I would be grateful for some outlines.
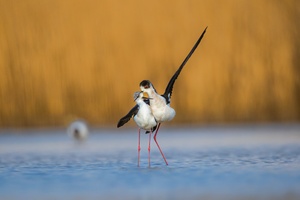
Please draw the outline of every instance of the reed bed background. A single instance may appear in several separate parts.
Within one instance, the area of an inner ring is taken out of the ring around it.
[[[140,80],[149,79],[162,94],[170,78],[179,66],[206,26],[208,26],[207,32],[200,45],[183,70],[174,87],[172,105],[177,111],[176,118],[169,124],[196,123],[258,122],[294,122],[300,120],[300,1],[294,0],[219,0],[215,1],[199,0],[148,1],[138,0],[119,1],[113,0],[0,0],[0,127],[50,126],[61,126],[76,118],[83,118],[93,125],[113,125],[134,106],[132,94],[139,89]]]

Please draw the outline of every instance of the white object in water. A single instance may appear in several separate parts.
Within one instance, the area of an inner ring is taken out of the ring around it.
[[[88,136],[89,132],[87,124],[83,121],[81,120],[77,120],[73,122],[72,122],[69,126],[67,130],[67,134],[71,137],[77,140],[81,141],[85,140]]]

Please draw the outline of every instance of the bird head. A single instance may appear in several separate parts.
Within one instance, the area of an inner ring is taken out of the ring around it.
[[[143,96],[143,91],[137,91],[139,92],[135,92],[133,96],[134,97],[134,101],[136,101],[138,98]]]
[[[149,80],[144,80],[140,83],[140,87],[141,91],[146,92],[149,94],[150,90],[152,92],[153,90],[156,94],[156,90],[152,84]]]
[[[140,84],[140,86],[141,90],[150,88],[152,85],[150,81],[148,80],[143,80]]]

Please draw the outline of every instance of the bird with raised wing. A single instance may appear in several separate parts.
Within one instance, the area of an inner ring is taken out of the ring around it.
[[[200,43],[206,31],[207,27],[206,27],[201,35],[191,50],[178,69],[172,77],[169,82],[165,90],[164,94],[160,95],[157,92],[152,83],[148,80],[144,80],[140,83],[140,87],[141,91],[146,92],[148,95],[150,99],[150,105],[151,111],[158,124],[156,131],[154,135],[154,140],[167,166],[169,164],[168,163],[156,139],[158,131],[162,122],[168,121],[172,120],[175,116],[176,114],[175,110],[171,107],[170,108],[171,97],[173,89],[174,84],[180,73],[183,68]]]

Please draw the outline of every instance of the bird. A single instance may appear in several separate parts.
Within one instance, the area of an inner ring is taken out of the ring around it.
[[[89,134],[88,126],[87,125],[85,121],[81,120],[75,120],[68,126],[67,130],[67,134],[71,137],[80,142],[86,140]]]
[[[139,91],[134,93],[134,100],[136,104],[125,116],[120,119],[117,125],[118,128],[122,126],[129,121],[132,117],[139,128],[138,131],[138,168],[140,165],[140,149],[141,151],[140,142],[140,131],[141,129],[146,130],[146,133],[149,133],[148,152],[148,164],[150,168],[150,152],[151,136],[152,132],[156,130],[157,123],[151,111],[149,104],[150,98],[145,97],[143,96],[143,92]]]
[[[156,139],[161,123],[166,121],[170,121],[175,117],[176,113],[174,109],[170,106],[172,93],[174,84],[180,73],[183,68],[198,46],[202,39],[206,31],[207,27],[206,27],[196,42],[191,50],[170,80],[165,90],[164,94],[160,95],[157,92],[153,85],[149,80],[145,80],[141,81],[139,86],[140,86],[141,91],[147,93],[149,97],[150,101],[150,106],[152,113],[158,124],[154,136],[154,140],[167,166],[169,164],[168,163]]]

